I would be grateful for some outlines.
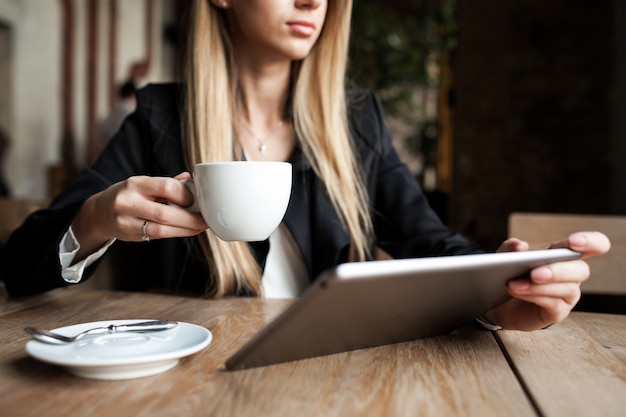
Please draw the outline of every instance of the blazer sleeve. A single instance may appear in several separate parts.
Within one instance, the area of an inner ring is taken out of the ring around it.
[[[158,96],[164,93],[169,96],[172,94],[161,88],[149,87],[138,92],[138,109],[125,120],[120,130],[104,150],[94,165],[88,168],[52,202],[48,208],[33,213],[25,221],[11,236],[0,254],[0,280],[4,281],[7,290],[11,296],[20,296],[38,293],[54,288],[69,285],[61,276],[61,267],[59,259],[59,243],[86,199],[116,183],[134,175],[175,175],[177,169],[183,170],[181,150],[173,153],[161,142],[172,139],[167,134],[169,123],[177,127],[177,115],[174,120],[170,109],[165,109],[155,103],[170,102]],[[98,263],[94,263],[85,272],[84,279],[92,275]],[[153,156],[164,154],[164,162]]]
[[[449,229],[439,218],[430,206],[426,197],[416,180],[399,157],[393,145],[390,132],[385,122],[382,107],[376,96],[371,93],[360,93],[356,100],[352,118],[353,131],[363,166],[366,185],[372,207],[376,239],[376,244],[395,258],[404,258],[478,253],[483,252],[459,234]]]

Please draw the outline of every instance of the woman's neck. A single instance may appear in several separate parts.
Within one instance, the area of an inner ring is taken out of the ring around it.
[[[263,130],[270,129],[284,118],[285,105],[289,93],[290,81],[290,64],[281,64],[250,66],[242,66],[239,73],[242,93],[244,115],[242,115],[252,128]]]
[[[295,138],[290,121],[285,120],[285,108],[290,86],[290,63],[267,65],[243,65],[239,72],[243,103],[243,112],[235,122],[241,124],[236,129],[241,144],[249,159],[266,160],[288,160],[295,145]]]

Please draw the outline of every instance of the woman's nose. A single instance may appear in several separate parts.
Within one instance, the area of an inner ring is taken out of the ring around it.
[[[296,0],[296,7],[300,8],[311,9],[316,9],[321,5],[323,1],[327,1],[325,0]]]

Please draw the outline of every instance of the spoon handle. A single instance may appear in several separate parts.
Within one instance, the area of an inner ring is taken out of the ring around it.
[[[172,329],[178,325],[178,323],[174,321],[162,320],[155,320],[153,321],[141,322],[137,323],[117,325],[111,325],[107,327],[109,333],[124,332],[141,332],[156,331]]]
[[[114,325],[112,324],[105,327],[94,328],[81,333],[75,337],[78,339],[88,335],[101,334],[110,334],[124,332],[149,332],[167,330],[175,327],[179,324],[173,321],[161,320],[156,320],[150,321],[128,324]]]

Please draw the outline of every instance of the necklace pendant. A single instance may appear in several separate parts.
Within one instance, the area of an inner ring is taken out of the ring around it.
[[[263,143],[259,145],[259,148],[258,148],[261,153],[264,154],[266,153],[267,148],[266,144]]]

